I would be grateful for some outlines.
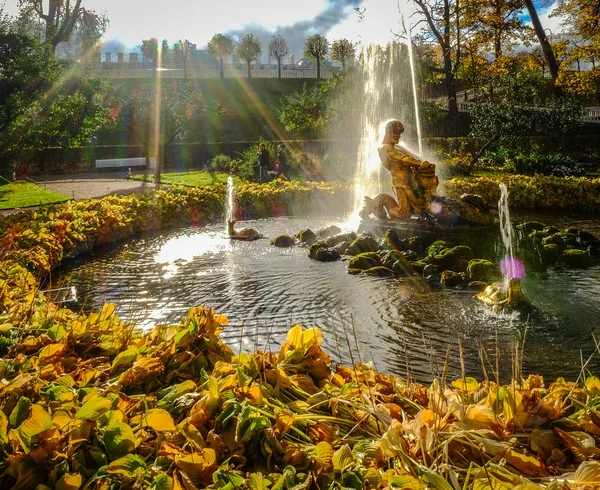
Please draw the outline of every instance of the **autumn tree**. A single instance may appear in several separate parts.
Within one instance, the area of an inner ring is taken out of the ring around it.
[[[273,57],[277,60],[278,68],[278,78],[281,79],[281,63],[283,58],[287,55],[289,50],[287,42],[283,36],[279,35],[272,36],[268,46],[269,52],[269,56]]]
[[[486,50],[491,48],[495,59],[502,56],[508,42],[521,32],[524,28],[523,21],[518,17],[524,8],[523,0],[465,0],[460,12],[460,21],[464,30],[473,32],[480,43],[485,45]]]
[[[356,53],[354,44],[346,39],[341,39],[333,41],[331,48],[331,58],[335,61],[339,61],[342,65],[342,69],[345,70],[347,63],[353,63],[355,58]]]
[[[83,6],[83,0],[50,0],[46,2],[42,0],[18,0],[20,15],[26,18],[32,18],[37,17],[45,22],[44,33],[44,38],[55,50],[60,43],[69,42],[73,33],[77,29],[86,36],[87,42],[92,43],[98,41],[104,32],[108,23],[106,17]]]
[[[242,39],[237,46],[236,53],[239,58],[245,60],[247,65],[248,78],[251,79],[251,62],[257,60],[262,52],[262,46],[260,40],[254,34],[247,34]]]
[[[328,54],[329,50],[329,44],[326,38],[318,34],[316,34],[311,36],[306,40],[304,48],[304,55],[309,59],[317,62],[317,79],[320,79],[320,64],[322,59]]]
[[[186,39],[183,41],[179,40],[174,44],[173,49],[176,58],[181,61],[184,71],[184,78],[187,79],[187,66],[188,62],[197,50],[197,46]]]
[[[234,45],[232,38],[228,35],[219,33],[214,35],[208,43],[209,52],[212,57],[219,60],[220,78],[224,78],[224,61],[233,53]]]
[[[460,16],[460,0],[415,0],[418,12],[423,16],[427,26],[423,33],[426,39],[434,40],[441,52],[444,75],[444,82],[447,94],[450,119],[458,120],[458,109],[456,91],[456,77],[461,61],[461,47]]]

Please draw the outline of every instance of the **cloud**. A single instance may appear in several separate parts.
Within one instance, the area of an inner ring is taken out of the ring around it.
[[[281,35],[286,39],[289,49],[289,54],[294,54],[297,60],[303,56],[304,46],[306,38],[314,34],[320,34],[326,36],[331,29],[355,13],[353,8],[359,6],[364,0],[328,0],[326,8],[312,19],[299,21],[290,25],[284,26],[279,26],[274,29],[269,29],[255,23],[249,24],[241,29],[231,30],[227,32],[230,36],[237,40],[249,33],[256,35],[261,41],[263,49],[262,58],[266,60],[268,53],[268,43],[273,35]]]

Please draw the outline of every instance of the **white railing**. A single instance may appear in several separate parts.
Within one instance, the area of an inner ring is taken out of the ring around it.
[[[591,122],[600,123],[600,107],[589,107],[584,109],[584,120],[587,122]]]
[[[157,77],[158,73],[154,70],[150,69],[103,69],[97,71],[99,78],[118,79],[145,78]],[[288,79],[312,79],[317,78],[317,69],[281,69],[281,77]],[[206,78],[211,79],[220,78],[220,72],[218,68],[208,68],[200,70],[196,69],[187,70],[187,78],[200,79]],[[255,69],[251,69],[251,74],[252,78],[278,78],[278,70]],[[248,73],[246,69],[237,69],[225,68],[223,74],[224,78],[247,78]],[[165,70],[160,71],[161,78],[184,78],[185,74],[183,69]],[[331,77],[337,69],[320,69],[320,75],[323,79]]]

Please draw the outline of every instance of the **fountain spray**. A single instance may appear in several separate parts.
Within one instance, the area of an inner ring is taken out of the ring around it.
[[[234,223],[235,219],[234,218],[235,192],[232,176],[229,176],[227,182],[226,207],[226,229],[229,235],[232,227],[231,223]]]
[[[499,185],[501,194],[498,203],[501,236],[504,250],[504,255],[500,262],[500,268],[504,278],[504,288],[508,290],[509,281],[514,278],[518,279],[522,279],[525,274],[524,266],[515,255],[515,251],[517,244],[516,237],[510,219],[508,201],[509,193],[505,184],[502,183]]]
[[[415,116],[415,120],[417,131],[419,154],[418,152],[419,160],[423,160],[422,136],[417,94],[413,47],[411,29],[410,23],[405,23],[405,18],[401,11],[402,23],[408,38],[408,43],[409,62],[411,74]],[[397,4],[400,11],[400,3]]]

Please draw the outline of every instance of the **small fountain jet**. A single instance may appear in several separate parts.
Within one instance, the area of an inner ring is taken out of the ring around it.
[[[235,205],[235,191],[233,183],[233,179],[230,175],[227,182],[226,218],[227,232],[230,238],[239,240],[248,241],[256,240],[264,237],[255,230],[251,228],[243,228],[235,231],[235,224],[236,222],[234,218],[235,212],[234,213]]]

